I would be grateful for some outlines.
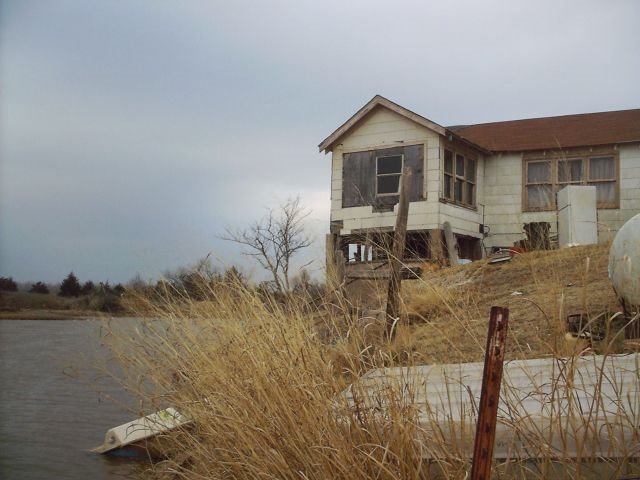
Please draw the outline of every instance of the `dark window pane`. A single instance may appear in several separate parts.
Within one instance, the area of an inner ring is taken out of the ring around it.
[[[461,180],[456,180],[455,183],[455,190],[454,192],[455,196],[454,200],[457,202],[462,202],[463,200],[463,186],[464,182]]]
[[[527,187],[528,208],[538,208],[542,209],[551,208],[553,199],[552,194],[552,190],[551,185],[531,185]]]
[[[460,155],[461,154],[456,154],[456,176],[463,177],[464,177],[465,167],[465,161],[464,156]]]
[[[591,158],[589,161],[589,180],[614,179],[615,175],[614,161],[613,157],[602,157],[598,158]]]
[[[543,162],[527,162],[527,183],[541,183],[550,182],[551,178],[551,167],[550,162],[547,161]]]
[[[598,182],[590,185],[596,185],[596,194],[597,204],[600,205],[605,204],[610,205],[615,204],[615,182]]]
[[[450,151],[445,149],[444,154],[444,171],[447,173],[453,174],[453,153]]]
[[[467,158],[467,180],[474,182],[475,182],[476,177],[475,166],[475,160],[470,158]]]
[[[576,159],[574,160],[562,160],[558,162],[558,181],[562,183],[571,182],[578,182],[582,180],[582,159]]]
[[[452,177],[448,175],[444,175],[444,197],[448,199],[453,199],[452,192]]]
[[[402,165],[402,156],[390,156],[388,157],[378,157],[377,162],[378,167],[377,174],[401,173]]]
[[[398,193],[400,175],[387,175],[385,176],[379,176],[377,179],[377,193],[380,194]]]
[[[473,205],[475,204],[474,199],[474,193],[475,185],[470,183],[465,183],[466,190],[465,195],[465,202],[469,205]]]

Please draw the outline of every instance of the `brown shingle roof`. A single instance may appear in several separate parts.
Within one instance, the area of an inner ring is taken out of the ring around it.
[[[467,140],[494,152],[505,151],[519,151],[614,144],[640,141],[640,109],[528,119],[463,126],[448,127],[456,134]]]

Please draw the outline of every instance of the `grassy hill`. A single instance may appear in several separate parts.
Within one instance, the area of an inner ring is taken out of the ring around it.
[[[413,324],[399,327],[398,340],[414,352],[414,361],[420,363],[476,361],[482,358],[490,308],[494,305],[509,307],[510,321],[507,358],[529,358],[554,354],[568,354],[585,347],[584,342],[573,342],[566,336],[566,315],[582,312],[595,325],[610,326],[608,338],[593,345],[598,349],[623,349],[621,335],[614,339],[614,329],[621,328],[621,319],[614,318],[610,323],[610,317],[620,309],[607,275],[608,245],[575,247],[567,249],[516,254],[508,263],[491,264],[487,260],[427,273],[422,280],[403,283],[406,310],[414,320]]]

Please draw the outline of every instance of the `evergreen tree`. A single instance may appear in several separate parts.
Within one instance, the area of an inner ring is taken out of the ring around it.
[[[60,286],[59,295],[65,297],[78,297],[81,293],[82,288],[77,278],[73,272],[70,272],[68,276],[64,279]]]

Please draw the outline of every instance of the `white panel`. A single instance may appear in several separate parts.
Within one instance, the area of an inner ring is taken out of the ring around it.
[[[592,186],[567,186],[558,192],[557,198],[558,204],[558,236],[560,248],[573,245],[585,245],[596,244],[598,240],[596,205],[596,187]]]

